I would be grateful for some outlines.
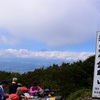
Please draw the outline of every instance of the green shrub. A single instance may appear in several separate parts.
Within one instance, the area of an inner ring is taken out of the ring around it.
[[[77,91],[73,93],[72,93],[69,95],[67,100],[83,100],[85,98],[91,97],[91,90],[89,89],[81,89]]]

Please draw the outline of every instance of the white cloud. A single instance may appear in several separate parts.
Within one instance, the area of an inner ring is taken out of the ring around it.
[[[95,37],[95,34],[98,29],[99,31],[100,26],[100,22],[99,20],[100,16],[99,7],[98,9],[96,2],[99,0],[8,0],[1,0],[0,3],[0,26],[5,28],[9,30],[10,33],[20,39],[24,37],[25,37],[39,41],[44,43],[48,45],[49,46],[61,46],[70,45],[79,44],[90,39]],[[4,37],[3,39],[4,40],[0,39],[5,42],[7,41]]]
[[[68,52],[53,51],[38,51],[38,52],[26,50],[27,49],[18,49],[20,50],[12,49],[7,49],[5,50],[0,50],[0,57],[6,58],[10,58],[14,57],[17,58],[15,57],[20,58],[37,58],[41,59],[39,58],[44,59],[50,59],[53,60],[51,59],[65,60],[63,61],[72,60],[76,61],[79,60],[84,60],[90,56],[94,55],[94,53],[92,52],[70,52],[66,51]]]

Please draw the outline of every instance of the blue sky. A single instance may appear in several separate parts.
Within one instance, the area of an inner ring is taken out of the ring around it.
[[[53,53],[56,52],[56,51],[62,53],[67,52],[67,56],[71,56],[68,54],[72,53],[76,54],[76,58],[77,58],[77,54],[75,53],[83,54],[85,51],[85,56],[87,57],[95,53],[96,41],[96,32],[100,30],[100,0],[0,0],[0,55],[4,56],[2,52],[9,51],[14,54],[16,50],[16,52],[20,52],[21,50],[33,53],[34,52],[38,52],[42,50],[43,52],[44,53],[48,51],[50,55],[49,54],[49,58],[53,54],[57,56],[59,55]],[[81,58],[79,59],[83,59],[85,58]],[[40,55],[37,56],[40,57]],[[27,56],[29,55],[28,53]],[[63,56],[58,56],[61,57]]]

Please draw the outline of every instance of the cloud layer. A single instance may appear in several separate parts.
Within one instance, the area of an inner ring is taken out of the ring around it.
[[[42,59],[47,60],[45,59],[51,60],[55,59],[58,60],[56,59],[63,61],[73,61],[84,60],[90,56],[94,55],[94,53],[92,52],[67,52],[53,51],[41,51],[35,52],[23,49],[15,50],[17,49],[7,49],[5,50],[0,50],[0,58],[29,58]]]
[[[43,43],[48,46],[53,47],[58,47],[74,45],[80,44],[90,40],[94,39],[96,31],[99,30],[100,26],[100,22],[99,20],[100,16],[99,5],[99,0],[41,0],[8,0],[4,0],[0,1],[0,29],[3,29],[2,31],[0,30],[0,42],[4,44],[8,44],[11,45],[15,44],[16,45],[22,43],[24,44],[26,38],[31,40],[38,41],[41,43]],[[6,30],[7,35],[3,35],[2,33]]]

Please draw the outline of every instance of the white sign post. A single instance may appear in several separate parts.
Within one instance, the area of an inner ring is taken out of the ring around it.
[[[93,84],[92,97],[95,98],[100,98],[100,32],[97,32],[97,37],[96,42],[97,40],[96,47],[96,52],[95,59],[94,72],[94,77]]]

